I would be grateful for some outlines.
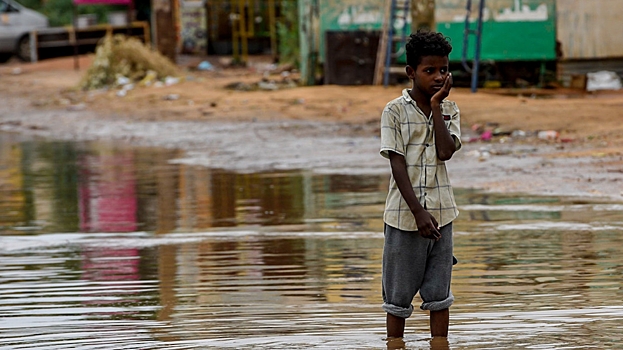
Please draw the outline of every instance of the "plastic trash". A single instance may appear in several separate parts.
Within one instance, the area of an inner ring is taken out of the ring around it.
[[[557,131],[552,130],[548,130],[546,131],[540,131],[537,133],[537,137],[540,139],[547,140],[555,140],[558,138],[559,134]]]
[[[139,85],[144,86],[150,86],[156,82],[157,78],[157,72],[156,72],[152,70],[148,70],[145,76],[139,83]]]
[[[164,81],[164,84],[167,86],[175,85],[175,84],[179,83],[180,79],[176,77],[167,76]]]
[[[597,71],[599,72],[588,73],[586,74],[587,78],[586,89],[587,91],[608,90],[620,90],[622,87],[621,79],[615,72],[609,71]]]
[[[488,131],[484,131],[480,136],[480,139],[483,141],[491,141],[493,134],[493,132],[489,130],[486,130]]]
[[[202,61],[197,67],[198,70],[205,71],[213,71],[214,69],[214,67],[210,62],[206,61]]]
[[[116,80],[116,84],[119,85],[125,85],[130,83],[131,82],[130,79],[122,75],[118,74],[117,73]]]
[[[164,100],[171,101],[177,100],[181,97],[180,96],[179,94],[169,94],[163,97]]]

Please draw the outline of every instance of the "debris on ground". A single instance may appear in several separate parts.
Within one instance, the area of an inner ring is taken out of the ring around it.
[[[112,36],[106,36],[97,46],[94,60],[80,83],[80,87],[85,90],[116,87],[140,82],[145,87],[158,81],[166,79],[179,81],[180,72],[177,66],[160,53],[150,48],[137,39],[120,34]],[[125,92],[131,89],[125,88]]]
[[[524,142],[526,141],[537,140],[549,142],[564,143],[570,143],[576,140],[568,137],[561,137],[560,132],[555,130],[548,130],[526,131],[519,129],[512,130],[499,126],[498,123],[489,122],[483,125],[477,123],[473,125],[463,133],[462,140],[464,142],[473,143],[477,142],[492,143]]]
[[[616,72],[608,71],[599,71],[597,72],[587,73],[586,90],[590,92],[600,90],[619,90],[623,88],[620,77],[618,76]]]
[[[201,63],[197,65],[197,70],[204,71],[214,71],[215,69],[213,65],[208,61],[202,61]]]

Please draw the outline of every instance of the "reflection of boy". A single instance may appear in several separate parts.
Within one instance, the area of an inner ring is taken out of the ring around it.
[[[413,309],[411,303],[418,290],[423,301],[419,308],[430,311],[431,336],[448,336],[449,308],[454,300],[450,287],[453,259],[452,222],[458,215],[452,188],[450,184],[445,164],[461,146],[459,110],[455,103],[446,100],[452,85],[448,56],[453,48],[440,33],[418,31],[411,35],[406,47],[407,62],[406,71],[412,83],[412,88],[403,90],[402,96],[388,103],[383,111],[381,121],[381,154],[390,160],[391,177],[384,215],[385,229],[385,240],[383,258],[383,308],[387,313],[387,337],[402,337],[404,333],[405,319],[411,316]]]

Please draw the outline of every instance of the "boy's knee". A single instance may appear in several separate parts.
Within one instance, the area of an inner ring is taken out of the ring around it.
[[[422,295],[423,302],[420,307],[420,309],[425,310],[434,311],[438,311],[449,308],[454,302],[454,295],[449,291],[447,297],[443,298],[444,297],[438,298],[428,298]]]
[[[386,301],[382,306],[383,310],[389,314],[390,314],[397,317],[404,318],[409,318],[412,314],[414,309],[413,305],[409,305],[409,307],[403,307],[391,304],[388,304]]]

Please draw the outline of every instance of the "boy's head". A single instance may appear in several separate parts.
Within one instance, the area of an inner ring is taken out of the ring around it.
[[[447,57],[452,50],[452,46],[441,33],[418,30],[417,33],[410,35],[410,39],[406,45],[406,63],[414,69],[421,63],[423,56],[436,56]]]
[[[407,76],[413,81],[413,88],[410,93],[414,96],[420,96],[428,98],[433,96],[443,88],[447,79],[451,87],[452,80],[449,76],[449,61],[448,56],[452,49],[451,45],[442,34],[433,32],[423,31],[419,31],[411,35],[409,41],[406,45],[407,64],[406,69]]]

